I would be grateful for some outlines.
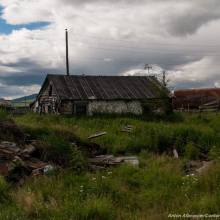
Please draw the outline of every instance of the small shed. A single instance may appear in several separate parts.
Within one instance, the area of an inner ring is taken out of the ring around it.
[[[32,111],[41,113],[42,114],[56,112],[65,115],[65,114],[78,115],[91,115],[96,112],[115,113],[129,113],[142,114],[144,110],[143,105],[143,99],[154,99],[158,98],[158,93],[155,89],[151,89],[156,85],[160,90],[163,85],[153,76],[95,76],[73,75],[60,75],[48,74],[41,88],[36,100],[30,105]],[[172,100],[172,93],[167,97]]]
[[[4,98],[0,98],[0,107],[3,108],[11,107],[11,101],[9,100],[5,100]]]
[[[11,107],[11,100],[5,100],[4,98],[0,98],[0,109],[6,109],[7,111],[8,112],[13,110],[15,109]]]

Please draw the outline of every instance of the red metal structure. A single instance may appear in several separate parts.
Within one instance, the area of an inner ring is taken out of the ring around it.
[[[220,88],[205,88],[201,89],[193,89],[179,90],[175,90],[174,92],[173,105],[174,109],[178,109],[183,107],[184,109],[188,109],[188,107],[191,109],[195,109],[199,107],[202,104],[207,104],[205,103],[211,102],[215,100],[220,99]]]

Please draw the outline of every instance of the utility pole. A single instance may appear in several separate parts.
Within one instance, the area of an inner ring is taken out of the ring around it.
[[[25,114],[26,112],[26,95],[25,97]]]
[[[69,67],[68,54],[68,33],[67,29],[65,29],[66,33],[66,69],[67,75],[71,75],[69,73]]]
[[[152,65],[151,67],[149,66],[147,65],[149,64],[145,64],[145,69],[144,67],[145,70],[148,69],[148,76],[149,74],[149,69],[152,69]]]
[[[163,71],[162,82],[163,86],[166,86],[166,80],[165,71]]]

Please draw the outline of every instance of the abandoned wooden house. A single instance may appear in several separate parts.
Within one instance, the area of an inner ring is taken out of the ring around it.
[[[96,112],[115,113],[128,113],[142,114],[144,110],[142,99],[154,99],[158,98],[157,92],[150,89],[156,84],[160,88],[162,87],[161,83],[153,76],[100,76],[58,75],[48,74],[35,101],[30,104],[30,107],[33,112],[37,112],[43,114],[56,112],[62,114],[85,115],[91,115]],[[167,99],[172,99],[172,94],[170,94]]]

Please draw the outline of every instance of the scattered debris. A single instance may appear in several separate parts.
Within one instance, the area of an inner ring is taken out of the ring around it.
[[[131,125],[125,125],[124,129],[121,131],[126,132],[130,132],[130,131],[132,127]]]
[[[178,153],[176,148],[173,149],[174,158],[178,159]]]
[[[0,141],[0,147],[1,149],[5,149],[6,151],[10,151],[12,153],[16,153],[20,151],[20,148],[17,147],[16,143],[11,143],[6,141],[2,141],[1,143]]]
[[[49,175],[47,174],[51,174],[54,170],[53,166],[50,165],[46,165],[44,169],[44,174]]]
[[[198,174],[202,174],[203,172],[209,168],[209,166],[214,162],[210,161],[202,161],[202,164],[203,166],[197,169],[196,168],[196,172],[198,172]]]
[[[102,132],[100,133],[94,134],[87,136],[85,136],[85,138],[90,139],[96,138],[102,136],[106,134],[108,132]]]
[[[91,158],[87,160],[88,164],[89,167],[91,168],[91,165],[98,165],[102,167],[105,166],[116,166],[120,164],[129,164],[134,166],[138,166],[139,162],[138,157],[115,157],[112,155],[101,155],[99,156],[94,157],[96,158]],[[97,169],[96,167],[92,167],[95,171]]]
[[[131,125],[125,125],[125,126],[122,131],[118,130],[116,132],[117,135],[125,133],[129,133],[129,135],[132,127]]]
[[[37,148],[33,145],[28,145],[23,151],[23,153],[25,153],[29,155],[34,152]]]

